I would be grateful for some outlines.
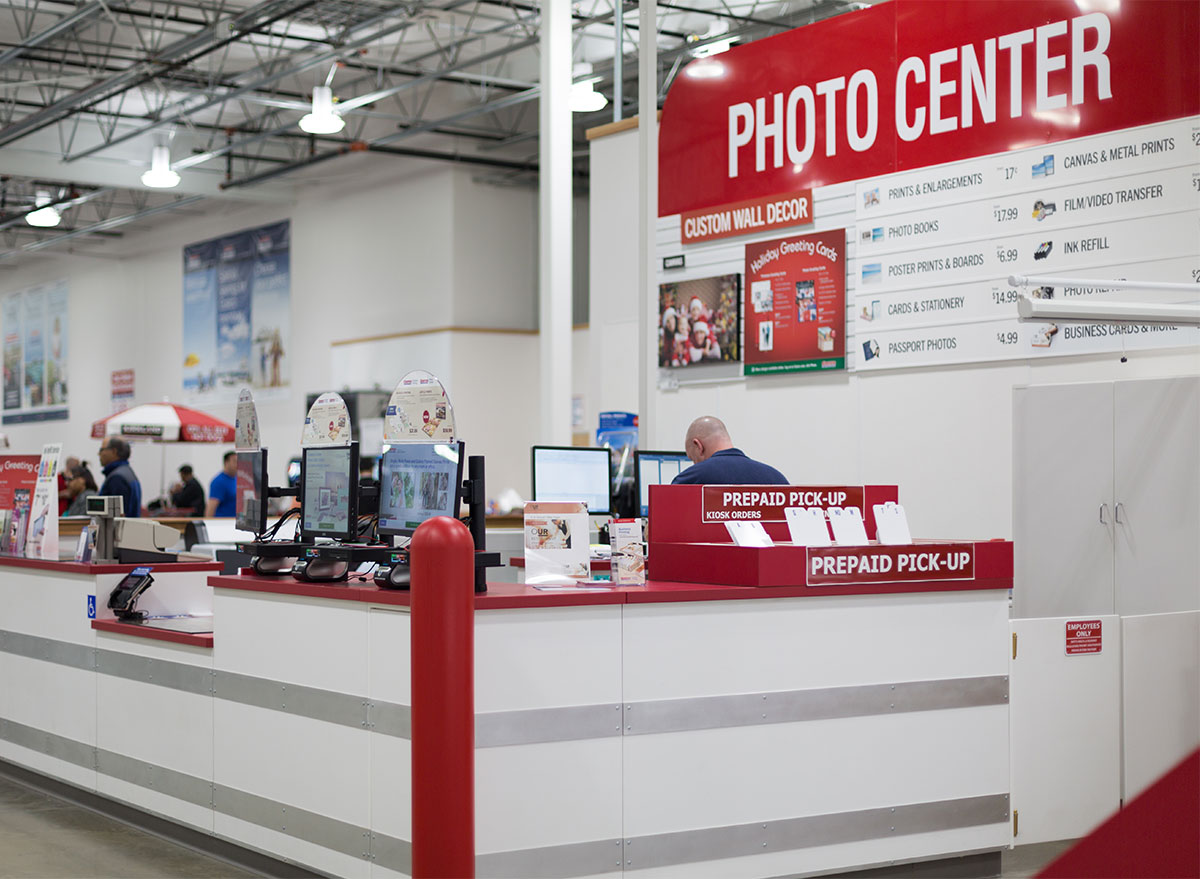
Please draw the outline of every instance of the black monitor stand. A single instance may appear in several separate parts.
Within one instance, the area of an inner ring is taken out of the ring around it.
[[[469,526],[475,549],[474,589],[477,594],[487,592],[486,579],[486,571],[488,567],[498,567],[501,563],[499,553],[490,553],[486,551],[486,517],[485,460],[483,456],[468,456],[468,476],[463,485],[463,493],[468,505]]]
[[[262,575],[281,575],[290,573],[297,559],[304,555],[304,549],[316,544],[298,539],[293,541],[258,541],[236,544],[238,550],[251,556],[250,566],[255,573]],[[267,487],[267,498],[290,497],[299,497],[299,487],[293,488]],[[303,537],[297,528],[297,538]]]

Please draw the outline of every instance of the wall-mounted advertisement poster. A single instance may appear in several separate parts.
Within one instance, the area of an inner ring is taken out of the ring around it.
[[[289,384],[290,308],[290,220],[186,246],[183,253],[183,382],[185,392],[202,402],[234,402],[243,387],[252,386],[258,399],[282,396]]]
[[[3,336],[3,424],[66,419],[68,415],[67,347],[68,343],[68,288],[65,280],[39,285],[7,294],[0,303],[0,324]]]
[[[845,229],[837,229],[819,233],[777,239],[746,245],[746,375],[814,370],[839,370],[845,368],[846,318]]]
[[[736,362],[742,360],[739,342],[740,332],[740,277],[737,273],[713,277],[661,284],[659,290],[659,366],[672,368],[720,362]]]

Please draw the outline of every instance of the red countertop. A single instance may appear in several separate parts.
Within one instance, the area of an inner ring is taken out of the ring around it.
[[[126,623],[114,620],[92,620],[91,629],[112,633],[212,649],[214,642],[213,633],[188,633],[157,628],[151,625]]]
[[[627,586],[610,588],[542,591],[526,584],[488,583],[488,593],[476,595],[474,607],[478,610],[547,606],[584,606],[609,604],[762,599],[854,594],[880,594],[959,590],[960,586],[937,582],[825,587],[749,587],[651,580],[645,586]],[[368,579],[325,584],[301,582],[289,576],[268,577],[245,574],[234,576],[211,576],[208,581],[211,587],[274,594],[299,596],[407,607],[410,603],[410,591],[381,589]],[[990,584],[977,583],[973,589],[1008,589],[1012,581],[1003,580]]]
[[[57,561],[0,555],[0,566],[45,570],[59,573],[88,575],[109,574],[126,574],[139,567],[153,567],[156,573],[164,573],[168,571],[181,572],[220,571],[224,565],[220,562],[157,562],[133,564],[101,563],[83,563],[71,561]]]

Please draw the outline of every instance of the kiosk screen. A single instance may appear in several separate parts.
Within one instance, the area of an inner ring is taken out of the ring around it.
[[[668,484],[684,469],[692,465],[684,452],[650,451],[636,450],[635,455],[635,469],[640,511],[639,516],[646,517],[649,513],[649,487],[653,485]]]
[[[265,448],[254,451],[237,451],[236,497],[236,527],[250,532],[258,536],[266,530],[267,508],[267,452]]]
[[[358,450],[357,442],[348,446],[328,447],[310,447],[303,450],[301,485],[302,530],[305,537],[323,536],[350,541],[357,538],[357,496]]]
[[[378,529],[381,534],[396,534],[411,535],[421,523],[436,516],[458,517],[461,492],[463,462],[465,458],[464,443],[403,443],[385,446],[380,461],[379,514]]]
[[[610,451],[605,448],[534,446],[532,450],[532,487],[535,502],[585,502],[591,515],[612,515],[612,484]]]

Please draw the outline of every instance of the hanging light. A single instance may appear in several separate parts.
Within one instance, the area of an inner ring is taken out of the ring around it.
[[[693,57],[700,59],[724,53],[729,50],[740,37],[723,37],[729,30],[729,25],[727,21],[719,20],[712,23],[704,34],[688,36],[688,42],[697,43],[690,51]]]
[[[602,94],[595,91],[594,86],[601,80],[601,76],[589,76],[593,69],[590,63],[583,62],[574,66],[574,75],[586,77],[573,82],[569,98],[569,105],[572,112],[593,112],[603,109],[608,103],[608,99]]]
[[[35,210],[29,212],[25,215],[25,219],[28,224],[35,227],[46,228],[58,226],[61,221],[61,216],[57,209],[52,205],[52,198],[49,192],[44,190],[38,190],[35,196]]]
[[[153,146],[151,168],[143,173],[140,181],[146,186],[152,188],[171,188],[177,186],[180,181],[180,175],[170,168],[170,158],[169,149],[165,144]]]
[[[334,134],[340,132],[345,125],[345,121],[333,110],[332,90],[330,86],[325,85],[314,87],[313,94],[312,111],[299,120],[299,125],[303,131],[312,134]]]

